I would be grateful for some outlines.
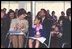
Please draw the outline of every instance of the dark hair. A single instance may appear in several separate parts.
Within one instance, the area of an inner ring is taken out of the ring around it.
[[[9,8],[9,12],[14,10],[10,9]]]
[[[64,11],[61,11],[61,13],[64,13]]]
[[[52,14],[56,12],[54,11],[52,11]]]
[[[18,10],[18,17],[23,14],[26,14],[26,10],[22,8]]]
[[[39,15],[41,11],[38,11],[37,15],[34,17],[39,17]]]
[[[17,10],[19,9],[15,9],[15,11]]]
[[[71,8],[68,8],[66,11],[66,15],[69,16],[70,16],[71,12]]]
[[[14,18],[17,18],[15,16],[15,12],[11,9],[10,9],[7,15],[9,18],[10,13],[14,13]]]
[[[26,13],[28,14],[26,15],[30,15],[32,18],[32,14],[30,11]]]
[[[7,9],[5,8],[3,8],[3,9],[5,13]]]
[[[40,24],[42,21],[42,19],[40,17],[36,17],[34,18],[40,20]]]
[[[28,13],[27,11],[27,14],[31,14],[30,10]]]
[[[5,9],[6,10],[8,9],[4,8],[3,7],[3,11]]]
[[[2,12],[4,13],[4,10],[2,8],[1,11]]]
[[[42,8],[41,10],[43,10],[45,14],[45,18],[47,15],[47,11],[46,10]]]

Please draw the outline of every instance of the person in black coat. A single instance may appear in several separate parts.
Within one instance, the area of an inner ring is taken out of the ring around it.
[[[2,48],[6,48],[8,46],[7,35],[9,29],[9,25],[8,21],[4,15],[4,11],[2,9],[1,11],[1,44]]]
[[[29,27],[29,31],[30,31],[32,24],[32,13],[30,12],[28,12],[26,17],[25,18],[27,21],[28,19]]]
[[[68,9],[67,9],[66,13],[67,15],[63,22],[63,33],[62,40],[64,44],[65,42],[67,46],[64,48],[71,48],[71,8],[70,8]]]

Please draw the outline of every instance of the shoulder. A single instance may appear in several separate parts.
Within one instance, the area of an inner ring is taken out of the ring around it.
[[[12,19],[12,21],[16,21],[18,19],[14,18],[16,19]]]
[[[17,19],[12,19],[11,21],[12,23],[16,23],[17,21]]]

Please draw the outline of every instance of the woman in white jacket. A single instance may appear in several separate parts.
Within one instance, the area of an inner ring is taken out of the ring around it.
[[[24,19],[26,16],[26,12],[23,8],[19,10],[18,13],[18,18],[14,19],[11,21],[10,30],[9,31],[11,36],[10,37],[11,43],[12,41],[13,48],[23,48],[24,39],[24,35],[28,30],[28,21],[25,19]],[[13,35],[13,33],[14,33],[14,34]]]

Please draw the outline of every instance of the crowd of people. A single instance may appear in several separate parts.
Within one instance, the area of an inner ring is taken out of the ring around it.
[[[23,8],[19,9],[16,9],[15,11],[11,9],[10,8],[8,13],[6,13],[6,10],[8,9],[5,8],[1,9],[1,48],[8,48],[10,42],[10,48],[24,48],[25,42],[26,44],[26,38],[28,32],[30,34],[27,36],[31,38],[29,38],[28,38],[27,43],[27,47],[30,48],[39,48],[46,47],[36,39],[34,39],[36,40],[32,39],[32,37],[37,38],[42,37],[46,38],[45,42],[48,46],[49,45],[49,41],[50,35],[51,33],[50,48],[63,48],[63,47],[67,48],[71,48],[71,8],[68,8],[66,11],[66,17],[64,11],[61,12],[61,17],[60,15],[59,20],[57,20],[57,16],[55,15],[55,11],[51,11],[53,12],[50,14],[48,9],[47,11],[44,9],[40,9],[40,10],[35,17],[35,19],[33,23],[32,22],[32,12],[25,12],[27,11]],[[15,33],[17,34],[12,34]]]

